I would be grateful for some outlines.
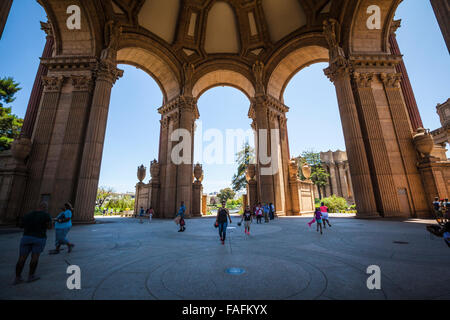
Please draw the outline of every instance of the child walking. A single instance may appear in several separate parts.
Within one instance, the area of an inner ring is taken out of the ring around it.
[[[327,206],[326,207],[323,201],[321,204],[320,210],[322,215],[323,223],[324,228],[326,228],[326,222],[331,228],[331,225],[329,221],[329,210]]]
[[[315,214],[315,218],[317,227],[316,231],[318,232],[320,227],[320,233],[323,234],[322,227],[322,214],[320,210],[320,208],[316,208]]]
[[[246,234],[249,235],[250,235],[250,225],[252,222],[253,216],[252,218],[252,213],[249,206],[247,206],[244,212],[240,223],[242,223],[242,221],[244,221],[245,231]]]

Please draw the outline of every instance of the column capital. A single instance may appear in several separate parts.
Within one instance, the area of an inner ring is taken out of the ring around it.
[[[123,76],[124,71],[120,69],[117,68],[115,64],[107,60],[100,60],[96,65],[94,72],[95,78],[98,80],[108,81],[109,82],[113,85],[117,80]]]
[[[86,91],[91,92],[93,89],[93,81],[92,76],[80,75],[71,75],[70,78],[75,91]]]
[[[251,104],[250,109],[248,114],[249,118],[254,119],[257,111],[267,112],[269,116],[285,117],[285,114],[289,111],[289,107],[288,107],[278,100],[269,95],[258,95],[251,99]]]
[[[402,79],[402,74],[400,73],[381,73],[380,76],[380,78],[386,88],[399,88],[399,85]]]
[[[370,72],[366,72],[362,73],[358,72],[353,72],[353,78],[355,81],[356,85],[360,88],[370,88],[373,81],[374,73]]]
[[[64,82],[64,77],[62,76],[42,76],[42,80],[44,88],[44,92],[60,92],[63,84]]]
[[[200,118],[197,105],[197,99],[193,97],[187,96],[182,96],[177,97],[160,107],[157,111],[162,115],[168,115],[174,112],[194,112],[196,119]]]
[[[54,37],[54,33],[53,30],[52,25],[49,21],[45,22],[40,21],[42,22],[40,22],[41,27],[41,31],[42,30],[46,33],[47,37]]]

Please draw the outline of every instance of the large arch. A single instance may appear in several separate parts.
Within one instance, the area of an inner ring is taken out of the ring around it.
[[[178,78],[172,69],[160,57],[145,49],[137,47],[127,47],[119,50],[117,54],[117,60],[118,64],[128,64],[142,69],[155,79],[163,93],[163,104],[166,102],[171,100],[177,96],[180,92],[180,86]]]
[[[221,69],[209,72],[204,75],[198,79],[193,87],[192,93],[194,97],[198,98],[204,93],[208,90],[214,87],[221,86],[230,86],[235,88],[241,91],[250,99],[255,96],[255,89],[252,82],[246,77],[237,71]]]
[[[267,93],[277,99],[283,102],[283,95],[286,87],[292,77],[302,69],[312,64],[319,62],[327,62],[329,58],[329,54],[328,49],[322,46],[314,45],[309,45],[297,49],[291,52],[279,62],[271,74],[267,86]]]

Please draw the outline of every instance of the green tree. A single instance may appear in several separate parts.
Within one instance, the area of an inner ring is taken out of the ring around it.
[[[330,175],[326,172],[322,165],[320,157],[320,153],[317,153],[312,150],[304,151],[301,155],[297,160],[299,167],[299,176],[301,180],[306,180],[301,170],[302,166],[306,163],[311,167],[311,176],[310,178],[313,182],[318,188],[319,192],[319,196],[322,200],[322,189],[328,184],[328,180]]]
[[[98,190],[96,200],[96,206],[99,208],[103,207],[104,204],[111,198],[113,191],[113,189],[109,187],[100,187]]]
[[[232,199],[235,197],[236,193],[233,189],[229,188],[227,188],[220,190],[220,193],[216,196],[220,199],[220,203],[225,202],[226,202],[230,199]]]
[[[237,172],[232,179],[232,187],[235,192],[239,192],[247,186],[246,176],[245,175],[248,165],[254,161],[254,149],[250,146],[248,142],[246,142],[243,147],[243,149],[236,154],[236,161],[238,165]]]
[[[24,121],[12,113],[12,107],[7,107],[3,105],[12,103],[15,99],[15,94],[22,88],[19,88],[19,83],[15,83],[13,79],[10,77],[1,79],[0,80],[0,151],[7,150],[11,148],[11,144],[15,139],[19,137],[21,129]]]

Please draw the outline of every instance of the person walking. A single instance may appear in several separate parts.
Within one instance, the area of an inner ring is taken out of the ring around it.
[[[67,245],[69,254],[72,250],[75,244],[68,242],[67,235],[70,230],[72,226],[72,221],[73,209],[70,203],[65,203],[62,209],[63,211],[54,219],[55,223],[55,249],[49,252],[52,254],[59,254],[61,245]]]
[[[272,202],[271,204],[270,202],[269,207],[269,214],[270,220],[274,220],[275,218],[275,208]]]
[[[181,204],[179,210],[177,214],[177,217],[181,217],[179,219],[180,230],[177,232],[184,232],[185,230],[185,222],[184,218],[185,218],[186,207],[183,200],[182,202],[181,200]]]
[[[261,220],[263,215],[263,211],[261,203],[257,203],[259,204],[257,205],[255,211],[255,215],[257,220],[257,224],[261,224]]]
[[[320,208],[316,208],[315,214],[315,218],[317,227],[316,231],[318,232],[320,228],[320,233],[323,234],[322,227],[322,216]]]
[[[143,222],[143,217],[145,213],[145,211],[143,207],[142,208],[141,206],[139,215],[140,221],[141,225]]]
[[[329,208],[326,206],[325,205],[323,201],[321,204],[320,210],[322,215],[323,225],[325,229],[326,227],[326,222],[331,228],[331,225],[329,221]]]
[[[264,215],[265,223],[269,223],[269,211],[270,213],[269,204],[267,203],[265,203],[263,207]]]
[[[154,212],[154,211],[153,207],[150,207],[150,210],[149,208],[148,213],[149,223],[151,223]]]
[[[250,226],[253,220],[252,212],[251,211],[249,206],[247,206],[243,213],[242,218],[240,223],[244,222],[245,229],[245,233],[248,235],[250,235]]]
[[[36,210],[29,213],[24,216],[21,223],[21,226],[24,230],[20,245],[19,257],[16,266],[16,276],[13,284],[15,285],[24,282],[22,276],[22,272],[27,259],[31,252],[31,259],[29,267],[29,271],[28,282],[32,282],[40,279],[35,274],[38,264],[40,255],[43,251],[45,247],[47,238],[46,234],[46,230],[52,228],[52,219],[48,212],[48,205],[46,202],[42,202]]]
[[[224,206],[226,206],[226,202],[222,202],[222,206],[218,211],[216,219],[216,223],[218,226],[219,230],[219,234],[222,245],[224,245],[226,238],[226,232],[228,225],[228,219],[231,225],[232,221],[229,212],[229,210]]]

